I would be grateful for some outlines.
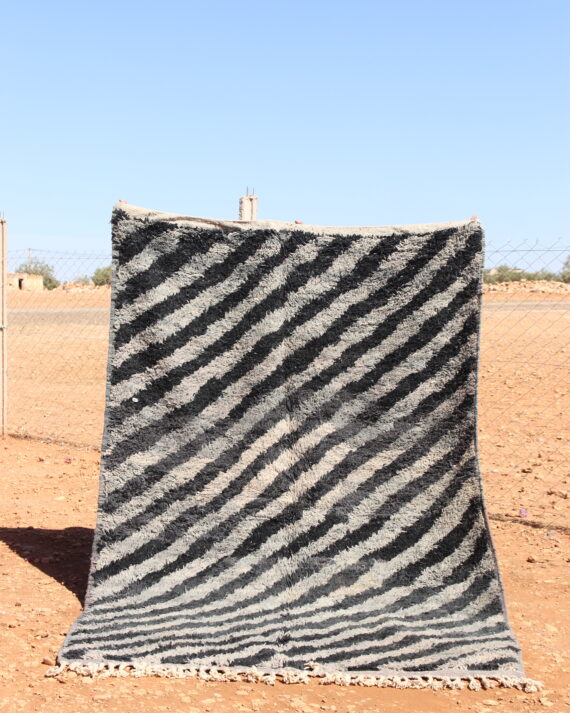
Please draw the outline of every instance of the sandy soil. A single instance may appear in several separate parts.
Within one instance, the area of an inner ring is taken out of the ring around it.
[[[570,451],[567,440],[570,399],[566,376],[570,357],[570,295],[524,292],[510,293],[485,295],[482,325],[479,412],[480,451],[483,470],[496,486],[489,504],[495,512],[517,516],[522,508],[530,519],[539,519],[552,524],[561,524],[564,503],[570,489],[566,481]],[[107,352],[109,291],[104,289],[76,292],[10,293],[12,322],[9,331],[9,391],[8,412],[9,432],[99,447],[102,433]]]
[[[504,306],[488,305],[483,311],[479,392],[479,445],[482,470],[489,485],[488,504],[491,512],[534,519],[551,524],[569,524],[568,509],[570,490],[570,450],[568,436],[570,405],[568,374],[570,351],[570,309],[554,309],[551,303],[532,302],[533,308],[520,301]]]
[[[569,403],[567,380],[570,320],[569,295],[529,292],[486,293],[482,330],[479,408],[479,446],[488,507],[504,580],[511,621],[522,646],[528,676],[544,681],[545,691],[531,695],[507,688],[484,691],[424,691],[321,686],[316,683],[273,687],[243,683],[216,684],[190,680],[122,679],[91,680],[69,674],[61,682],[43,676],[80,608],[88,569],[98,483],[98,451],[102,426],[107,338],[105,314],[110,293],[98,291],[11,294],[10,306],[17,316],[10,327],[9,374],[11,431],[32,434],[54,441],[10,437],[0,443],[0,584],[0,711],[32,713],[118,712],[123,713],[250,711],[365,713],[438,713],[444,711],[536,711],[546,707],[556,713],[570,710],[570,533],[570,481],[567,430]],[[92,447],[65,445],[62,440],[86,444]]]
[[[267,686],[263,684],[198,682],[194,680],[142,679],[113,679],[93,680],[68,673],[61,682],[44,676],[73,620],[79,613],[87,574],[96,509],[99,454],[93,450],[23,439],[9,438],[0,442],[0,468],[4,476],[0,482],[0,624],[3,633],[0,660],[0,711],[8,713],[80,713],[84,712],[153,713],[164,710],[179,713],[220,712],[335,713],[437,713],[448,711],[536,711],[546,707],[557,713],[570,709],[570,605],[569,588],[570,537],[559,530],[531,527],[522,519],[513,522],[491,521],[505,585],[511,622],[521,643],[528,676],[544,681],[545,690],[530,694],[511,689],[479,691],[456,691],[404,690],[325,686],[317,683]],[[493,482],[486,485],[492,494]]]

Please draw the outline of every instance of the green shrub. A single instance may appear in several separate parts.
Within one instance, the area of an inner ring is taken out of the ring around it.
[[[112,271],[112,267],[111,265],[103,267],[96,269],[92,277],[93,283],[98,286],[107,285],[111,285]]]
[[[491,270],[484,270],[484,281],[489,284],[512,281],[519,281],[526,278],[524,277],[525,273],[522,271],[505,265],[501,265]]]
[[[92,281],[91,277],[87,275],[77,276],[73,281],[73,282],[78,283],[85,285],[89,285]]]
[[[537,280],[570,282],[570,256],[564,264],[561,272],[557,273],[548,271],[544,268],[535,272],[529,272],[513,267],[506,265],[500,265],[493,269],[485,269],[483,272],[483,279],[486,284],[490,284],[506,282],[514,282],[524,280],[533,281]]]
[[[566,283],[570,283],[570,254],[566,259],[562,267],[560,275],[561,280]]]

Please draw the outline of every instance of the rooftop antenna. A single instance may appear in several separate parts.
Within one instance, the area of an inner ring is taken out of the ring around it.
[[[241,197],[239,200],[239,221],[255,221],[257,218],[257,212],[258,196],[255,195],[255,189],[250,195],[248,186],[246,186],[246,195]]]

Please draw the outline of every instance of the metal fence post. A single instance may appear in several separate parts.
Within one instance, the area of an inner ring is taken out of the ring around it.
[[[8,259],[7,250],[7,224],[4,219],[0,219],[0,373],[0,435],[4,438],[7,434],[7,405],[8,395],[7,391],[8,387],[7,378],[7,360],[8,356],[7,351],[7,266]]]

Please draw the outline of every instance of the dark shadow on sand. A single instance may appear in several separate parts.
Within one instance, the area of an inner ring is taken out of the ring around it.
[[[0,539],[8,545],[12,551],[69,589],[83,604],[87,582],[94,532],[92,528],[72,527],[61,530],[42,529],[31,527],[0,528]]]

